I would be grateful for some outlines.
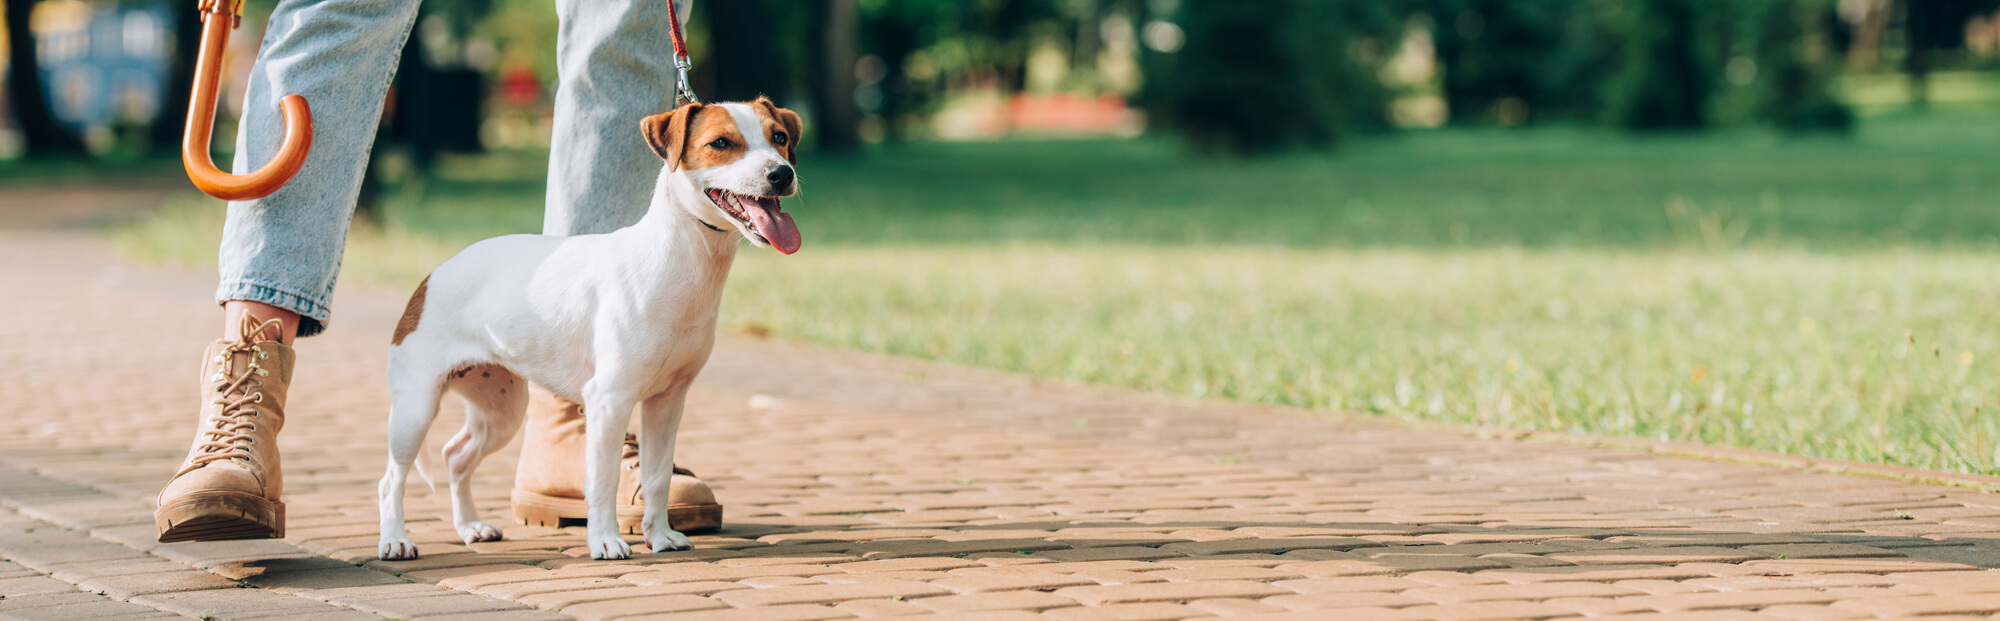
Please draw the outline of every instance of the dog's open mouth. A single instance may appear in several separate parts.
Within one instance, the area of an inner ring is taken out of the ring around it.
[[[737,221],[738,227],[756,244],[769,246],[786,255],[796,252],[801,244],[801,237],[790,215],[783,212],[778,197],[746,196],[718,189],[709,189],[708,194],[718,207]]]

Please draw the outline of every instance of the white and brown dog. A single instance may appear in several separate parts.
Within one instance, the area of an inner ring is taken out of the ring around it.
[[[691,541],[669,527],[667,490],[685,396],[713,347],[720,293],[737,249],[736,234],[789,255],[799,249],[801,236],[777,197],[795,195],[799,184],[791,161],[801,126],[797,115],[761,98],[753,103],[692,104],[641,121],[646,142],[665,160],[648,213],[635,225],[607,234],[572,236],[512,235],[477,242],[437,268],[416,290],[394,334],[388,360],[388,381],[392,394],[387,472],[380,485],[381,559],[414,559],[418,553],[404,526],[403,498],[406,478],[446,391],[460,394],[468,410],[465,426],[445,447],[456,531],[467,542],[499,540],[500,530],[478,519],[468,484],[480,460],[510,442],[524,420],[529,381],[585,406],[587,541],[592,559],[623,559],[632,552],[620,535],[615,504],[622,443],[635,406],[640,415],[640,471],[645,541],[655,551],[688,549]]]

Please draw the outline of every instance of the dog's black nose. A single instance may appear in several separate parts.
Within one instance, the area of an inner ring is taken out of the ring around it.
[[[781,165],[767,173],[767,181],[775,188],[784,188],[789,186],[795,179],[795,172],[792,166],[788,165]]]

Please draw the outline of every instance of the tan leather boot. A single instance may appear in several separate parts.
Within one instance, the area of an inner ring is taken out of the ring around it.
[[[285,519],[277,435],[284,425],[284,405],[295,358],[294,350],[263,335],[279,319],[257,324],[245,316],[239,340],[218,340],[209,346],[202,366],[202,419],[187,460],[161,492],[155,519],[161,543],[283,537]]]
[[[525,427],[525,437],[511,503],[517,523],[553,527],[586,524],[588,510],[584,498],[584,450],[585,426],[582,406],[553,395],[539,386],[533,386]],[[710,487],[691,472],[676,466],[670,480],[668,518],[672,528],[682,533],[719,529],[723,512]],[[638,450],[635,438],[628,433],[624,446],[617,512],[622,533],[641,534],[644,505],[639,489]]]

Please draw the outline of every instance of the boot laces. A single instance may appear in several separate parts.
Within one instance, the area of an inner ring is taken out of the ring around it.
[[[212,414],[205,418],[200,434],[204,440],[182,470],[182,474],[212,462],[230,459],[248,460],[255,437],[249,433],[256,429],[255,420],[259,413],[253,405],[264,402],[264,394],[256,389],[261,387],[261,378],[269,376],[269,371],[257,362],[268,357],[268,353],[255,349],[257,344],[270,340],[266,335],[270,328],[282,329],[282,319],[272,319],[259,323],[246,314],[241,323],[239,340],[229,343],[214,359],[221,367],[207,379],[216,385]],[[247,365],[240,369],[234,368],[236,354],[247,354]]]
[[[624,436],[621,459],[626,470],[638,470],[639,447],[637,437],[633,434],[629,433]],[[671,466],[673,474],[685,476],[695,476],[692,472],[684,468],[675,465]]]

